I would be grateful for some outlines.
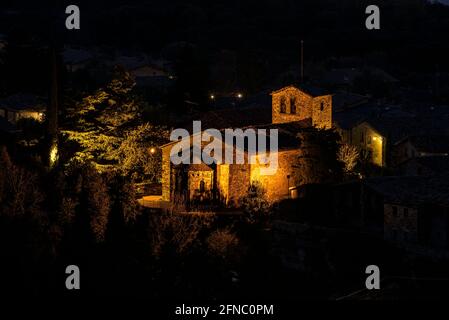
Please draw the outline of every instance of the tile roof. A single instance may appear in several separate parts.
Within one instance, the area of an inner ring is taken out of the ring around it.
[[[444,174],[435,177],[413,176],[399,176],[369,178],[362,181],[362,183],[383,195],[386,201],[393,203],[398,203],[411,205],[428,204],[442,205],[449,206],[449,174]]]
[[[433,153],[449,153],[449,135],[426,134],[428,135],[416,135],[410,136],[407,140],[411,142],[418,152]]]
[[[9,110],[25,110],[29,109],[37,111],[43,111],[45,108],[42,102],[42,99],[34,95],[30,94],[17,94],[5,98],[0,100],[0,108],[5,108]]]
[[[12,124],[4,118],[2,117],[0,117],[0,131],[2,132],[9,133],[13,133],[17,131],[17,128]]]
[[[272,92],[271,95],[276,94],[281,92],[289,88],[294,88],[304,92],[308,94],[313,97],[315,97],[332,94],[331,92],[321,88],[306,84],[303,84],[299,85],[295,85],[285,86],[279,89]]]
[[[424,157],[416,157],[408,160],[404,163],[399,166],[403,166],[409,163],[416,163],[429,169],[435,173],[435,174],[442,173],[449,173],[449,156],[428,156]]]

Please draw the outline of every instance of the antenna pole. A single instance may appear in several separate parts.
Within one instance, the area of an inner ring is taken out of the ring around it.
[[[305,41],[301,40],[301,83],[305,82],[304,81],[304,42]]]

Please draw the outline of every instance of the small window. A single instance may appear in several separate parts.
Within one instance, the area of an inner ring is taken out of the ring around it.
[[[11,112],[7,112],[7,117],[8,121],[13,122],[15,121],[16,117],[15,113]]]
[[[204,180],[202,180],[200,181],[199,190],[200,192],[204,192],[205,190],[205,184]]]
[[[392,209],[392,213],[394,217],[397,217],[398,213],[398,208],[395,206],[393,206]]]
[[[406,232],[405,233],[405,237],[407,241],[411,242],[413,241],[413,237],[411,233],[408,231]]]
[[[280,106],[280,113],[286,113],[286,101],[285,97],[281,97]]]
[[[404,208],[403,213],[404,218],[407,218],[408,216],[409,211],[408,208]]]
[[[324,102],[321,102],[320,105],[320,111],[323,112],[324,110]]]
[[[295,97],[291,97],[290,100],[290,113],[292,114],[296,114],[296,99]]]
[[[392,239],[395,240],[397,239],[397,233],[398,233],[396,229],[393,229],[391,233]]]

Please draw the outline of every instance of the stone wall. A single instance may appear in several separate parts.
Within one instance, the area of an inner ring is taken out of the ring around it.
[[[217,165],[217,181],[218,195],[221,202],[227,205],[228,204],[229,196],[229,165],[227,164]]]
[[[366,123],[362,123],[352,129],[352,140],[353,144],[357,146],[361,152],[361,156],[363,159],[365,156],[368,161],[380,167],[387,165],[386,164],[386,157],[387,139],[383,137]]]
[[[162,200],[165,201],[170,201],[171,187],[171,167],[170,154],[171,146],[166,146],[168,147],[162,148]]]
[[[329,129],[332,127],[332,96],[327,94],[326,96],[322,96],[314,98],[312,104],[313,102],[312,113],[312,125],[318,128],[322,128]]]
[[[272,94],[272,123],[284,123],[296,121],[300,121],[308,118],[312,118],[313,98],[294,87],[286,87],[285,89]],[[296,108],[296,112],[292,113],[291,103],[295,102]],[[285,112],[281,112],[282,106],[284,102],[285,106]]]
[[[298,158],[301,154],[301,150],[289,150],[287,151],[280,151],[278,154],[278,167],[275,174],[271,175],[260,175],[260,171],[261,167],[268,167],[268,165],[256,164],[251,165],[251,182],[257,181],[261,183],[266,192],[267,199],[271,202],[278,201],[289,196],[289,187],[297,186],[303,183],[296,178],[300,176],[295,170],[301,170],[292,166],[292,164],[298,163]]]
[[[411,208],[399,205],[391,204],[384,204],[384,235],[385,239],[391,241],[399,243],[416,243],[418,239],[418,210],[415,208]]]
[[[229,174],[228,197],[228,205],[233,206],[237,206],[239,202],[240,198],[247,194],[248,189],[250,185],[250,166],[246,164],[230,164],[229,167]]]
[[[209,171],[189,171],[188,174],[188,183],[189,197],[191,201],[194,198],[195,194],[198,194],[200,190],[200,185],[202,180],[204,183],[204,188],[205,194],[209,194],[209,198],[211,196],[211,192],[213,188],[213,171],[211,170]]]
[[[301,121],[307,119],[312,119],[312,125],[317,127],[330,129],[332,126],[332,96],[328,95],[313,97],[294,87],[287,87],[272,94],[272,123],[285,123],[297,121]]]

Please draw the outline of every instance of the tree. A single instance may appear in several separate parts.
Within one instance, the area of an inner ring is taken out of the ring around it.
[[[266,198],[265,191],[263,187],[258,181],[251,183],[245,196],[242,197],[239,201],[239,206],[241,207],[245,214],[246,221],[251,224],[259,222],[268,216],[270,213],[271,206],[269,202]]]
[[[109,178],[108,181],[111,209],[109,216],[106,236],[109,243],[119,243],[121,246],[128,235],[134,233],[131,231],[135,224],[137,218],[142,212],[142,208],[138,203],[134,184],[130,183],[128,179],[119,174],[114,174],[114,176]]]
[[[298,138],[301,142],[301,152],[294,167],[298,168],[293,173],[293,180],[300,184],[310,184],[332,182],[340,179],[342,174],[342,163],[337,158],[339,146],[338,142],[340,138],[338,133],[332,129],[331,130],[310,128],[299,133]]]
[[[147,123],[127,131],[122,142],[113,155],[118,161],[118,167],[122,174],[127,176],[142,177],[147,178],[152,181],[157,181],[161,175],[161,160],[162,156],[160,151],[157,146],[168,140],[168,131],[160,127],[151,125]]]
[[[74,141],[80,146],[71,159],[82,162],[92,162],[99,171],[118,170],[124,174],[147,174],[153,177],[158,175],[147,166],[157,163],[155,154],[146,155],[150,150],[149,146],[154,147],[165,141],[168,134],[163,128],[140,122],[140,106],[132,91],[136,84],[130,74],[123,70],[118,68],[112,81],[104,88],[98,90],[92,95],[85,97],[83,101],[68,109],[68,114],[66,118],[64,133],[70,141]]]
[[[239,243],[239,240],[235,233],[234,233],[228,228],[216,230],[210,234],[206,241],[207,246],[209,251],[212,255],[220,258],[225,259],[231,255],[233,249],[235,249]]]
[[[32,118],[21,118],[17,123],[17,128],[21,131],[19,136],[21,141],[25,142],[26,146],[30,146],[40,141],[43,137],[45,132],[43,124],[36,120]]]
[[[110,198],[109,200],[107,185],[97,171],[89,166],[84,169],[82,198],[86,206],[86,211],[90,220],[90,227],[96,241],[100,242],[104,240],[108,219],[110,207]]]
[[[41,217],[40,205],[43,200],[42,194],[39,189],[37,176],[23,168],[13,164],[5,147],[1,149],[0,156],[0,214],[9,217],[23,217],[27,215],[33,219]]]
[[[343,144],[339,146],[338,155],[338,160],[343,163],[344,167],[343,168],[345,173],[349,173],[353,172],[354,169],[357,164],[360,155],[358,150],[355,146],[347,144]]]
[[[103,242],[107,227],[111,204],[107,182],[100,173],[90,164],[78,164],[72,163],[68,168],[65,174],[65,180],[62,184],[65,189],[61,196],[56,224],[66,231],[72,229],[75,236],[75,242],[80,242],[76,245],[81,247],[81,238],[86,244],[90,244],[92,239],[95,242]]]
[[[212,219],[208,217],[188,216],[171,213],[166,213],[158,215],[154,215],[151,221],[152,251],[154,256],[158,257],[168,253],[180,255],[186,253],[193,245],[197,241],[199,233],[206,227],[210,226]]]

